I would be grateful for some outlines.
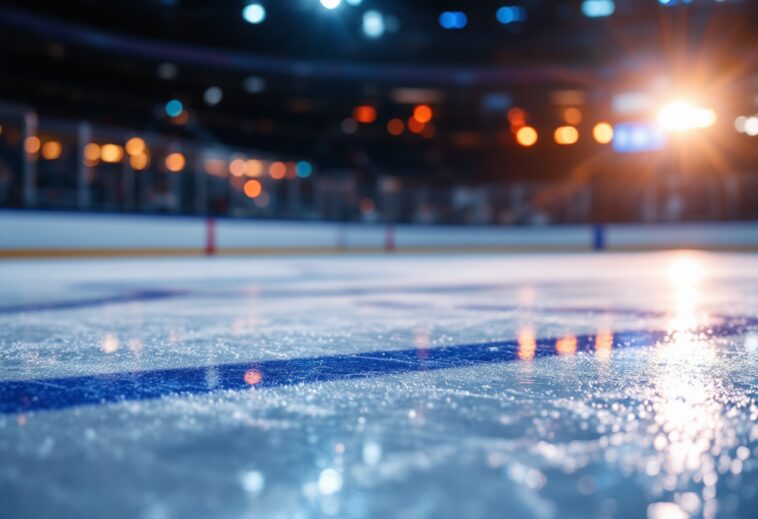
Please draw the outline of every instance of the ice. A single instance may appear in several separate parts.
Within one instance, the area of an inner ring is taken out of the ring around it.
[[[758,507],[758,257],[752,254],[665,253],[589,255],[422,255],[0,262],[0,517],[217,518],[407,517],[412,518],[754,518]]]

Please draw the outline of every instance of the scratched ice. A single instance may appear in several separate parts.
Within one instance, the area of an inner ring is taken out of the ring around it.
[[[758,508],[758,256],[681,253],[628,255],[392,256],[380,257],[2,262],[0,271],[0,517],[15,518],[362,518],[755,518]]]

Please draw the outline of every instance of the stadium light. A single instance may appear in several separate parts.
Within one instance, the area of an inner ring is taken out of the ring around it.
[[[335,9],[341,4],[341,0],[320,0],[320,4],[325,8],[329,10],[331,10]]]
[[[374,39],[381,37],[385,31],[385,25],[384,18],[380,12],[373,10],[369,10],[364,13],[362,20],[362,31],[366,37]]]
[[[716,121],[716,115],[714,110],[706,108],[698,107],[688,100],[676,100],[665,105],[658,113],[657,121],[660,126],[667,131],[676,132],[682,132],[695,129],[707,128],[713,126]]]
[[[612,0],[584,0],[581,6],[582,13],[587,17],[592,18],[598,18],[611,16],[615,11],[615,2]]]
[[[266,11],[262,4],[256,3],[252,3],[244,6],[242,13],[243,19],[249,23],[253,24],[257,24],[261,23],[265,20],[266,16]]]

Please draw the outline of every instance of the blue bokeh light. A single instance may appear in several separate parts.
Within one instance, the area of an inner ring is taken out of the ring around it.
[[[507,24],[525,21],[527,16],[525,8],[518,6],[501,6],[496,12],[496,17],[499,23],[503,24]]]
[[[592,18],[608,17],[612,15],[615,11],[616,6],[614,0],[584,0],[581,6],[582,13],[586,16]]]
[[[183,105],[180,100],[175,99],[171,99],[171,100],[167,102],[165,106],[165,110],[166,114],[170,117],[177,117],[181,114],[184,109]]]
[[[311,174],[313,169],[311,163],[307,161],[299,161],[295,166],[297,176],[301,178],[308,178]]]
[[[467,17],[465,13],[458,11],[446,11],[441,13],[439,17],[439,23],[443,28],[448,29],[463,29],[467,24]]]

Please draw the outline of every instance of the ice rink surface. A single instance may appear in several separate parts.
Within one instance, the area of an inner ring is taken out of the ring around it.
[[[280,258],[4,261],[0,267],[0,518],[190,519],[195,518],[646,518],[756,518],[758,506],[758,256],[675,252],[634,254],[404,256],[400,255]]]

